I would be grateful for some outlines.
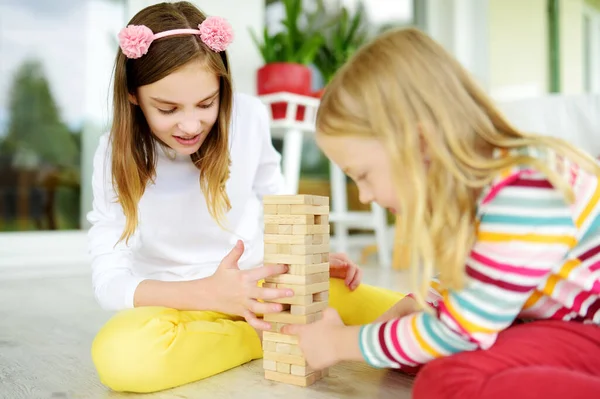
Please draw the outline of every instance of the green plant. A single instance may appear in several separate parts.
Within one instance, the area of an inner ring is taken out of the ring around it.
[[[339,13],[333,17],[332,22],[325,31],[324,36],[325,40],[324,45],[320,47],[315,59],[314,63],[321,73],[326,83],[330,81],[333,76],[340,67],[349,60],[356,50],[366,42],[368,37],[366,22],[364,18],[365,8],[363,3],[360,1],[354,13],[352,16],[346,7],[342,7]]]
[[[317,53],[322,46],[324,39],[322,35],[314,25],[316,18],[310,18],[307,14],[303,12],[303,0],[281,0],[285,9],[285,17],[282,22],[284,26],[283,31],[273,35],[269,33],[267,27],[263,29],[261,42],[254,31],[250,30],[250,33],[255,44],[259,50],[266,64],[278,62],[283,62],[296,63],[306,65],[312,63]],[[300,29],[299,24],[303,16],[308,18],[308,26],[304,29]]]

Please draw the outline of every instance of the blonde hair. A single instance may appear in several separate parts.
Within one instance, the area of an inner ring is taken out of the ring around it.
[[[136,94],[137,88],[158,81],[189,62],[201,59],[209,70],[219,76],[219,112],[216,122],[198,151],[190,157],[200,172],[200,186],[205,196],[209,212],[220,225],[224,215],[231,207],[225,188],[229,176],[230,158],[228,148],[228,129],[232,105],[232,85],[226,52],[217,53],[211,50],[195,35],[185,35],[165,38],[155,41],[143,57],[136,59],[129,59],[119,50],[115,62],[113,104],[113,120],[111,129],[112,163],[112,180],[118,200],[123,209],[126,219],[126,225],[119,241],[128,240],[137,228],[138,218],[138,204],[147,184],[155,178],[156,152],[156,141],[140,108],[129,101],[129,94]],[[207,17],[193,5],[187,2],[161,3],[145,8],[135,15],[127,25],[145,25],[155,33],[172,29],[196,27]]]
[[[501,171],[518,164],[530,165],[545,173],[551,182],[563,192],[570,202],[574,195],[559,174],[541,160],[530,156],[514,154],[503,157],[491,157],[491,151],[533,146],[548,148],[599,175],[600,169],[592,157],[559,139],[527,134],[519,131],[509,124],[461,65],[438,44],[421,31],[412,28],[387,32],[362,48],[338,72],[325,90],[317,116],[317,134],[336,136],[350,135],[375,138],[382,141],[389,154],[392,170],[404,171],[394,176],[400,213],[397,222],[395,249],[404,248],[412,265],[413,277],[417,298],[422,307],[435,268],[443,288],[459,289],[463,286],[465,261],[476,239],[476,207],[478,192],[492,181]],[[424,165],[424,150],[429,158],[428,165]]]

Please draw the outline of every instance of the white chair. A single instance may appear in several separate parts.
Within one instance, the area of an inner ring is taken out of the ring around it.
[[[296,194],[298,190],[300,174],[303,139],[305,134],[313,136],[315,131],[315,120],[319,102],[316,98],[289,93],[277,93],[259,96],[270,112],[272,137],[283,139],[282,160],[282,167],[286,185],[286,192],[290,194]],[[331,188],[331,199],[330,222],[334,227],[335,233],[332,239],[332,249],[337,252],[348,252],[351,246],[365,244],[364,237],[357,236],[355,240],[349,234],[349,229],[369,229],[374,231],[379,264],[383,267],[391,267],[392,259],[392,243],[385,210],[376,204],[371,204],[371,211],[349,211],[347,202],[346,185],[346,176],[336,165],[330,162]],[[273,119],[271,104],[283,103],[287,104],[285,117],[280,119]],[[297,112],[300,107],[304,107],[304,116],[298,120]]]

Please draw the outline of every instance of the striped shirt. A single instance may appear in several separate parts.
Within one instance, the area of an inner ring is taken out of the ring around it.
[[[428,300],[435,309],[434,313],[419,312],[394,320],[366,325],[361,328],[359,340],[363,357],[373,367],[397,368],[418,366],[437,358],[464,351],[488,348],[493,345],[499,333],[517,320],[555,319],[576,322],[600,324],[600,186],[598,177],[549,152],[545,153],[527,150],[531,155],[546,159],[552,169],[563,175],[575,194],[575,203],[568,203],[560,191],[553,187],[541,172],[525,167],[514,167],[498,176],[480,197],[477,209],[477,240],[466,262],[466,285],[461,291],[441,290],[433,285]]]

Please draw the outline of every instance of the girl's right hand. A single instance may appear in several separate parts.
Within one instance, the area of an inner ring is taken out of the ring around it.
[[[271,328],[270,324],[258,318],[257,314],[277,313],[282,310],[283,304],[258,302],[260,300],[270,300],[294,296],[293,290],[287,289],[265,288],[259,287],[258,282],[268,277],[285,273],[288,269],[286,265],[267,265],[247,270],[240,270],[237,263],[244,251],[243,241],[238,241],[233,249],[222,261],[211,279],[211,287],[216,296],[216,304],[217,310],[223,313],[242,316],[253,327],[259,330],[267,330]]]

